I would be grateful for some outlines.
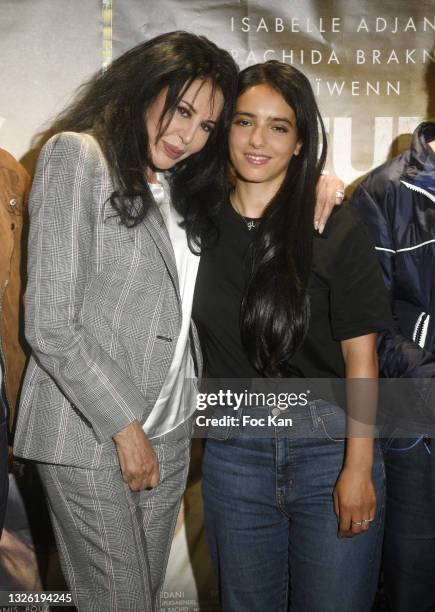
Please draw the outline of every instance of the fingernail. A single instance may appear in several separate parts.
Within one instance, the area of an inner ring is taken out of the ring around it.
[[[314,226],[315,230],[318,230],[319,226],[319,221],[317,220],[314,221]]]
[[[319,225],[318,231],[321,235],[323,233],[325,226],[325,224],[321,224],[322,225]]]

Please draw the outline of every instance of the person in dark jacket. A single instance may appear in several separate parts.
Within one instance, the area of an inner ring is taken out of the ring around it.
[[[381,374],[386,377],[435,378],[435,122],[424,122],[415,129],[410,149],[371,172],[354,193],[351,203],[365,219],[373,238],[391,300],[396,323],[396,331],[380,333],[378,345]],[[394,612],[435,610],[435,590],[433,584],[435,573],[435,442],[421,431],[419,435],[411,438],[399,434],[385,443],[385,458],[387,481],[387,507],[383,565],[386,595],[389,606]]]

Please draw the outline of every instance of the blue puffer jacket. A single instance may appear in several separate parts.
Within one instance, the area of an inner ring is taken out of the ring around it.
[[[350,204],[356,208],[367,224],[374,240],[388,290],[396,323],[396,332],[383,332],[379,338],[380,373],[387,377],[421,377],[430,378],[435,376],[435,154],[427,144],[435,139],[435,122],[426,122],[419,125],[413,135],[411,148],[402,154],[371,172],[353,194]]]

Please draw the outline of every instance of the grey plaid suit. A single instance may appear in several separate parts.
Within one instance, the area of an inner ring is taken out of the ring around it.
[[[87,134],[64,133],[51,139],[41,153],[30,202],[31,225],[29,243],[28,282],[26,294],[26,336],[34,351],[25,376],[15,440],[16,455],[39,461],[81,467],[96,468],[114,463],[112,435],[136,419],[143,423],[155,403],[171,363],[181,323],[181,312],[176,265],[170,240],[159,212],[153,208],[144,223],[130,230],[119,223],[107,199],[114,190],[102,152],[95,139]],[[197,361],[201,357],[196,343]]]
[[[176,470],[161,466],[162,474],[177,474],[174,481],[161,483],[152,493],[132,494],[121,480],[112,436],[136,419],[143,423],[154,405],[171,363],[181,324],[181,308],[175,259],[168,234],[157,208],[151,209],[144,222],[132,229],[121,225],[110,204],[109,198],[114,189],[105,159],[95,138],[90,134],[63,133],[52,138],[41,151],[30,201],[31,224],[29,242],[28,281],[26,296],[26,336],[33,350],[24,381],[15,437],[15,455],[41,462],[40,472],[46,487],[65,572],[79,606],[87,610],[148,610],[159,586],[158,568],[164,564],[180,497],[185,483],[188,456],[187,427],[156,441],[159,459],[177,465]],[[107,568],[116,556],[121,566],[127,555],[140,555],[134,530],[107,523],[121,517],[126,507],[134,507],[141,539],[153,533],[151,548],[161,547],[156,568],[147,556],[148,571],[140,589],[129,584],[127,603],[107,582],[117,583]],[[93,576],[86,588],[86,573],[77,578],[78,565],[97,552],[102,558],[98,598],[93,596],[98,580]],[[200,369],[201,360],[196,330],[191,326],[191,346]],[[159,504],[166,509],[160,533],[150,519],[159,517]],[[81,482],[82,500],[75,499],[73,482]],[[145,583],[151,589],[145,606],[140,594]],[[115,538],[110,539],[108,531],[121,537],[118,549],[114,554]],[[80,546],[78,531],[87,542],[88,550]],[[93,519],[96,526],[91,535],[86,531]],[[106,590],[111,592],[105,600],[102,594]],[[124,508],[116,515],[114,506]],[[111,487],[103,489],[111,477]]]

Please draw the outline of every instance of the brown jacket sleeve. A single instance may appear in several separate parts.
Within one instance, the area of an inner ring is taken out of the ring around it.
[[[25,169],[5,150],[0,149],[0,286],[0,322],[1,358],[3,366],[3,382],[9,414],[9,425],[12,429],[26,357],[26,346],[22,327],[23,315],[22,293],[24,277],[23,270],[25,266],[23,247],[25,243],[27,223],[27,201],[30,184],[30,178]]]

